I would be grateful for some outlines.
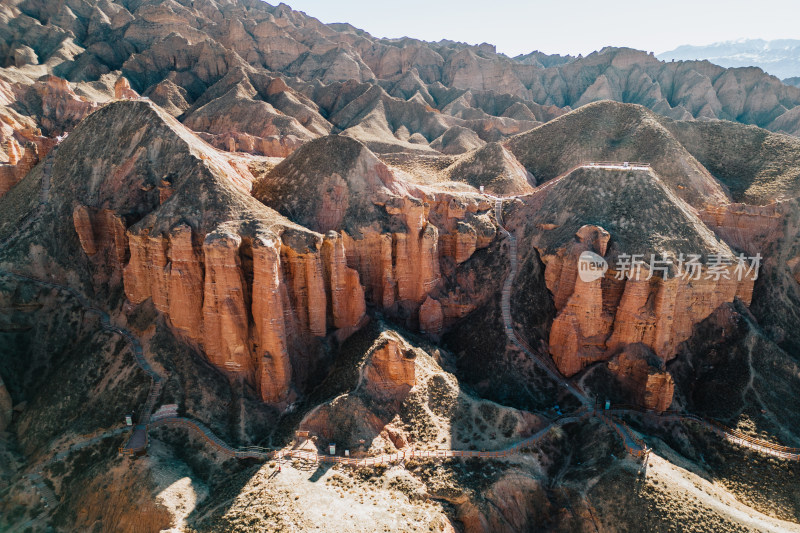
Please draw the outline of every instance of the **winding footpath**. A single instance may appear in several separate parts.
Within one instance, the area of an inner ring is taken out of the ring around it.
[[[509,340],[523,352],[552,379],[576,398],[583,406],[578,414],[554,420],[534,434],[505,449],[489,451],[441,449],[425,450],[408,449],[397,453],[358,458],[325,455],[303,450],[272,449],[257,447],[234,448],[227,444],[202,422],[183,417],[172,416],[156,419],[152,419],[152,413],[167,377],[156,371],[147,360],[140,339],[128,329],[113,324],[108,313],[95,306],[83,295],[72,287],[14,272],[0,270],[0,277],[31,283],[62,292],[73,298],[89,312],[99,316],[102,329],[123,337],[129,344],[137,366],[151,378],[151,385],[137,423],[125,445],[119,448],[120,453],[130,456],[147,451],[148,429],[163,426],[183,428],[196,434],[220,453],[239,459],[269,460],[296,459],[314,462],[336,463],[354,467],[367,467],[382,464],[402,463],[407,460],[417,458],[441,459],[452,458],[502,458],[518,454],[543,438],[554,428],[579,421],[590,416],[597,416],[617,433],[630,454],[641,457],[649,451],[644,442],[623,422],[614,419],[612,415],[645,415],[661,420],[694,421],[729,441],[762,453],[795,461],[800,460],[800,449],[785,447],[750,437],[713,421],[693,415],[671,412],[660,414],[633,408],[621,408],[605,411],[595,411],[593,401],[578,387],[563,377],[551,359],[533,350],[515,330],[511,310],[511,295],[518,271],[517,242],[515,236],[504,227],[502,215],[503,198],[487,196],[495,200],[495,214],[499,228],[508,241],[510,269],[502,287],[501,308],[505,333]],[[54,509],[60,503],[42,476],[43,468],[55,462],[65,459],[69,454],[107,438],[129,432],[130,427],[116,427],[76,442],[67,448],[36,464],[27,477],[39,493],[47,509]],[[57,146],[45,158],[40,189],[40,200],[37,208],[25,216],[12,234],[0,241],[0,248],[4,247],[31,225],[48,203],[53,161]],[[22,526],[27,527],[46,523],[46,510]],[[613,168],[629,169],[615,164]],[[598,164],[584,166],[597,168]]]
[[[102,329],[119,335],[126,339],[131,346],[132,352],[139,368],[149,375],[152,381],[150,390],[139,420],[139,424],[134,428],[134,432],[125,450],[132,448],[135,452],[141,447],[137,444],[143,437],[146,445],[146,426],[158,397],[164,378],[154,370],[144,357],[142,345],[139,340],[133,333],[126,329],[111,323],[110,316],[104,311],[92,305],[86,297],[71,287],[17,273],[0,270],[0,277],[33,283],[43,287],[53,289],[65,293],[74,299],[88,312],[99,316]]]
[[[564,378],[550,358],[546,358],[533,350],[515,330],[511,310],[511,296],[518,270],[517,242],[515,236],[508,231],[503,224],[502,211],[503,200],[495,197],[495,215],[498,226],[503,234],[507,238],[509,245],[508,251],[510,266],[510,271],[503,284],[501,300],[501,307],[505,333],[509,340],[530,357],[550,378],[577,398],[581,404],[590,409],[594,407],[594,402],[585,394]]]
[[[645,443],[624,422],[614,419],[612,415],[645,415],[662,421],[677,420],[683,422],[692,421],[732,443],[772,456],[794,461],[800,461],[800,448],[785,447],[759,439],[754,438],[725,426],[716,421],[687,413],[671,412],[659,413],[628,407],[629,408],[594,412],[603,422],[617,433],[629,453],[638,457],[645,455],[648,450]],[[518,270],[517,245],[515,236],[504,227],[502,212],[504,198],[485,195],[495,200],[495,218],[502,233],[509,241],[510,271],[503,285],[501,304],[504,327],[508,339],[525,353],[557,383],[573,395],[587,408],[593,409],[594,404],[584,393],[574,386],[558,371],[551,359],[533,350],[515,330],[511,312],[510,298]],[[632,163],[627,166],[613,163],[593,163],[576,167],[622,170],[648,170],[650,165],[638,163]]]
[[[644,416],[659,422],[676,421],[683,423],[692,422],[734,444],[771,456],[794,461],[800,461],[800,448],[786,447],[747,435],[739,431],[729,428],[714,420],[691,414],[674,411],[666,411],[662,413],[658,413],[633,406],[619,406],[604,412],[613,415]]]
[[[517,332],[515,328],[511,311],[511,294],[518,271],[517,241],[514,235],[505,228],[502,215],[503,205],[503,198],[494,197],[495,201],[495,217],[499,228],[508,241],[509,245],[509,253],[510,270],[502,288],[501,307],[505,333],[509,340],[521,350],[556,382],[574,396],[585,408],[594,410],[594,402],[584,393],[563,376],[550,358],[533,350]],[[647,448],[644,442],[635,435],[631,429],[624,424],[602,413],[598,413],[598,417],[618,434],[628,452],[637,457],[641,457],[647,453]]]
[[[228,445],[203,424],[191,419],[179,417],[164,418],[151,423],[151,427],[166,425],[183,428],[198,434],[212,447],[222,454],[241,459],[273,460],[298,459],[318,463],[335,463],[355,467],[364,467],[397,463],[416,458],[444,459],[449,458],[502,458],[518,454],[523,450],[530,447],[547,435],[554,428],[578,421],[591,415],[588,411],[578,415],[560,418],[548,424],[532,435],[504,449],[489,451],[443,449],[425,450],[417,450],[413,448],[395,453],[356,458],[318,454],[312,451],[283,449],[279,450],[257,447],[234,448]]]

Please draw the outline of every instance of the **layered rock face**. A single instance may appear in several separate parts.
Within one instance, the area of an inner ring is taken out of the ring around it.
[[[396,298],[401,303],[419,304],[440,280],[438,249],[439,236],[437,227],[427,222],[424,203],[414,198],[406,197],[399,206],[396,201],[386,207],[387,213],[402,219],[407,231],[393,234],[394,282],[397,288]]]
[[[150,98],[220,149],[284,157],[309,140],[336,131],[357,138],[377,152],[415,151],[425,153],[463,154],[528,130],[583,105],[605,99],[637,103],[674,119],[713,118],[735,120],[785,132],[800,132],[800,89],[782,84],[757,69],[726,70],[706,62],[662,63],[643,51],[609,47],[584,58],[533,54],[510,59],[489,45],[473,46],[450,42],[428,43],[407,38],[389,43],[347,25],[328,25],[284,5],[198,0],[192,5],[108,1],[90,13],[74,6],[10,6],[5,14],[9,29],[2,54],[3,64],[17,67],[2,79],[13,79],[18,99],[50,136],[69,131],[87,108],[112,98],[135,98],[139,93]],[[40,80],[43,72],[64,77]]]
[[[78,204],[71,208],[74,229],[97,274],[111,271],[122,278],[127,299],[135,305],[151,299],[154,306],[184,338],[203,350],[212,364],[233,376],[239,376],[256,388],[265,402],[283,404],[305,386],[322,361],[322,339],[333,332],[341,342],[364,322],[367,305],[358,272],[348,266],[344,237],[334,231],[324,236],[293,224],[251,197],[243,186],[246,176],[158,108],[145,101],[118,101],[101,110],[86,128],[81,128],[62,145],[56,170],[84,175],[86,159],[73,159],[74,149],[83,142],[108,143],[101,172],[110,179],[78,181],[76,197],[93,197],[100,208]],[[140,146],[151,144],[152,138],[161,139],[149,153],[159,164],[160,173],[149,172],[151,162]],[[113,136],[107,131],[110,120],[119,131]],[[128,228],[123,212],[138,222]],[[57,173],[53,182],[62,183],[65,178]],[[96,131],[104,131],[102,141],[95,139]]]
[[[561,178],[545,191],[533,195],[522,210],[529,215],[514,222],[526,224],[545,265],[545,282],[553,297],[557,314],[549,333],[549,349],[556,365],[567,377],[576,374],[591,363],[608,360],[633,345],[640,345],[664,363],[674,357],[680,343],[690,337],[693,327],[721,305],[737,298],[748,306],[752,297],[755,273],[749,271],[749,263],[739,266],[733,252],[724,244],[720,243],[690,208],[674,195],[658,177],[648,171],[627,172],[586,168],[578,170]],[[625,356],[609,367],[635,389],[635,395],[654,409],[671,403],[670,378],[662,366],[646,365],[637,370],[630,370],[634,366]],[[647,207],[641,214],[627,204],[618,203],[612,208],[596,198],[605,198],[608,188],[632,202],[647,202]],[[586,258],[606,265],[605,269],[590,271],[586,269]],[[602,221],[603,225],[578,225],[587,218]],[[682,242],[677,245],[665,235],[682,235]],[[639,254],[640,267],[631,266],[632,254]],[[651,254],[659,261],[669,260],[670,264],[655,262],[650,272]],[[700,256],[691,268],[687,261],[695,253]],[[721,258],[716,267],[710,264],[712,256]]]
[[[16,102],[17,96],[12,85],[0,80],[0,197],[20,181],[47,153],[56,142],[44,137],[36,121],[15,111],[10,107]]]
[[[416,354],[398,338],[385,334],[378,339],[371,350],[371,354],[363,369],[363,377],[366,391],[373,397],[385,400],[401,401],[416,383],[415,376],[415,360]]]
[[[628,344],[608,362],[608,368],[618,376],[624,385],[634,392],[636,403],[647,409],[662,412],[669,408],[674,394],[675,384],[672,376],[666,371],[664,361],[643,344]]]
[[[576,241],[554,256],[543,256],[547,284],[554,297],[558,314],[552,324],[549,339],[550,352],[560,371],[567,376],[573,375],[594,362],[606,360],[618,350],[624,351],[609,363],[609,368],[629,384],[642,405],[650,409],[665,410],[671,402],[673,389],[672,381],[663,364],[674,357],[680,344],[691,336],[693,326],[709,315],[722,304],[739,298],[748,306],[752,297],[753,283],[751,277],[739,282],[733,267],[728,267],[723,275],[730,278],[689,280],[673,277],[665,280],[657,275],[648,280],[649,272],[643,267],[638,279],[617,280],[618,271],[610,270],[600,278],[587,282],[579,278],[578,267],[580,254],[587,250],[602,256],[604,245],[587,242],[583,227]],[[660,361],[661,365],[647,364],[644,360],[635,363],[629,360],[628,346],[637,345]]]
[[[496,229],[488,215],[489,203],[484,200],[460,198],[454,195],[441,194],[434,196],[423,196],[424,200],[409,196],[401,198],[395,197],[383,206],[392,223],[382,232],[373,226],[362,227],[354,238],[343,231],[348,262],[360,274],[367,300],[393,315],[426,323],[425,331],[434,335],[438,334],[444,325],[464,316],[476,308],[479,302],[465,297],[465,293],[449,293],[444,291],[443,264],[450,270],[465,262],[479,249],[487,247],[495,237]],[[421,307],[424,301],[428,303],[424,311]]]
[[[679,344],[691,335],[692,326],[710,314],[723,303],[739,298],[748,306],[751,300],[754,280],[750,276],[740,281],[734,265],[728,265],[720,274],[720,279],[706,279],[706,273],[696,280],[670,276],[666,280],[657,274],[651,277],[645,264],[636,279],[618,279],[618,271],[610,268],[604,276],[589,282],[579,279],[578,268],[580,254],[585,251],[595,252],[602,257],[605,246],[600,242],[587,242],[586,234],[589,228],[585,226],[576,236],[577,240],[553,255],[543,255],[542,259],[546,266],[545,276],[548,287],[553,294],[558,314],[552,325],[549,344],[555,362],[564,375],[573,375],[591,363],[607,358],[609,352],[629,344],[642,343],[665,361],[673,358]],[[590,228],[606,235],[605,240],[609,234],[600,228]]]
[[[48,75],[43,79],[29,86],[18,84],[14,87],[18,100],[34,99],[37,103],[40,127],[51,136],[62,134],[71,130],[84,118],[98,107],[97,103],[82,98],[76,94],[67,80],[53,75]]]
[[[0,78],[0,196],[4,195],[26,175],[57,143],[56,137],[69,131],[88,114],[97,108],[97,104],[80,98],[65,79],[49,75],[30,84],[20,83],[10,83]],[[23,115],[14,108],[29,112],[30,116]]]
[[[112,262],[111,267],[118,268],[123,266],[126,260],[128,251],[128,244],[125,222],[112,211],[107,209],[96,209],[81,205],[77,205],[73,212],[73,223],[79,238],[82,249],[89,256],[93,256],[101,251],[107,251]]]
[[[216,187],[254,217],[275,222],[246,224],[219,212],[212,204],[197,204],[204,196],[177,194],[191,174],[181,171],[180,177],[166,169],[168,179],[156,178],[131,188],[125,183],[141,178],[148,162],[137,147],[126,148],[118,166],[109,169],[113,179],[100,185],[103,208],[78,205],[73,208],[73,224],[84,252],[91,257],[110,256],[106,269],[122,272],[126,297],[136,305],[149,299],[180,334],[203,350],[214,365],[251,383],[268,403],[281,404],[290,400],[296,387],[304,387],[321,349],[321,340],[332,332],[340,342],[363,324],[367,301],[433,336],[439,335],[448,322],[464,316],[481,302],[470,298],[470,291],[481,290],[468,285],[464,288],[443,281],[443,267],[454,280],[457,269],[477,251],[493,242],[496,231],[489,214],[491,203],[476,194],[439,193],[418,188],[399,179],[359,142],[342,138],[324,142],[342,143],[354,156],[333,174],[318,205],[313,200],[294,213],[298,221],[328,231],[324,236],[293,225],[244,193],[241,172],[203,144],[195,144],[182,128],[159,112],[146,120],[165,121],[167,138],[177,133],[177,144],[186,142],[201,155],[192,163],[203,165],[203,172],[224,172]],[[263,186],[268,191],[283,194],[277,208],[308,193],[303,189],[287,190],[277,177]],[[119,212],[128,212],[128,200],[150,213],[129,229]],[[151,109],[151,104],[141,101],[113,104],[135,108]],[[310,175],[307,165],[291,177]],[[296,157],[306,165],[310,163],[303,150]],[[291,186],[304,187],[302,180],[291,179]]]
[[[269,78],[263,75],[257,76],[240,67],[220,80],[207,101],[198,103],[190,111],[184,122],[190,128],[201,133],[202,137],[216,147],[228,151],[241,151],[265,156],[285,157],[301,145],[316,137],[330,132],[331,127],[316,110],[316,106],[305,97],[292,90],[279,78]]]
[[[347,237],[346,244],[350,263],[361,275],[368,300],[392,315],[411,319],[427,332],[435,336],[447,325],[469,313],[480,305],[479,288],[466,286],[453,280],[457,275],[459,265],[466,263],[476,251],[487,247],[495,239],[496,227],[489,215],[491,204],[482,197],[441,193],[428,195],[423,192],[421,200],[413,196],[394,197],[383,206],[391,221],[381,233],[373,226],[362,227],[355,237]]]
[[[257,377],[263,400],[274,404],[284,399],[291,381],[291,362],[288,356],[289,346],[283,308],[287,288],[282,283],[280,244],[278,239],[259,237],[253,241],[253,293],[252,312],[255,329],[256,342],[254,348],[258,359]]]
[[[238,234],[221,231],[216,231],[205,237],[203,244],[203,253],[205,268],[205,278],[202,314],[203,318],[203,346],[210,361],[217,366],[247,375],[253,373],[249,339],[248,300],[248,293],[241,263],[240,249],[242,245],[242,239]]]
[[[341,235],[332,232],[327,235],[322,247],[322,254],[325,273],[326,289],[331,295],[328,313],[328,320],[338,329],[351,328],[357,325],[366,312],[364,293],[360,280],[358,272],[348,267],[344,244],[344,240]]]
[[[437,335],[448,322],[466,315],[478,305],[462,293],[444,291],[443,268],[451,271],[468,260],[476,251],[489,245],[495,237],[496,229],[488,214],[492,206],[485,197],[473,193],[459,194],[431,190],[406,182],[358,141],[339,136],[330,136],[309,143],[279,165],[254,187],[254,196],[299,223],[320,231],[329,231],[342,237],[330,237],[331,248],[324,250],[327,256],[357,272],[367,301],[415,326],[421,321],[426,321],[429,334]],[[334,322],[338,313],[355,314],[352,310],[333,310]],[[431,301],[421,315],[420,306],[427,300]],[[336,270],[333,275],[341,279],[341,274]]]
[[[125,293],[131,302],[139,303],[151,297],[156,308],[167,316],[175,328],[201,347],[215,366],[253,381],[265,402],[280,403],[288,398],[292,381],[292,362],[300,363],[317,340],[327,335],[329,329],[337,330],[340,341],[356,329],[365,315],[365,301],[357,272],[346,266],[341,236],[312,239],[310,248],[272,234],[260,234],[252,237],[221,228],[207,235],[199,246],[200,238],[187,226],[178,226],[167,235],[157,236],[130,234],[131,260],[125,268]]]
[[[22,147],[12,138],[7,141],[7,149],[5,150],[8,155],[8,161],[4,163],[0,163],[0,196],[4,195],[26,175],[39,161],[39,156],[38,149],[35,143],[27,142]]]
[[[764,252],[766,244],[774,241],[782,235],[784,215],[782,205],[777,203],[761,206],[735,203],[717,206],[709,205],[698,213],[701,219],[724,240],[736,248],[744,251],[751,255]]]
[[[552,325],[549,339],[551,354],[561,372],[568,376],[574,375],[585,366],[603,357],[605,339],[610,332],[613,321],[613,309],[603,309],[603,277],[590,281],[583,281],[578,277],[579,259],[582,253],[587,251],[595,253],[602,257],[605,253],[610,237],[609,233],[597,226],[583,226],[576,235],[576,240],[552,256],[544,255],[542,259],[546,266],[545,273],[546,284],[553,295],[556,308],[558,313]]]

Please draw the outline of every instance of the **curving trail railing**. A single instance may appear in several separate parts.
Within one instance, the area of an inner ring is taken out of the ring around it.
[[[531,348],[521,335],[516,332],[511,313],[511,291],[518,272],[517,242],[515,236],[504,227],[502,213],[503,199],[486,194],[495,200],[495,216],[502,234],[509,240],[510,271],[503,284],[501,306],[505,332],[510,341],[526,354],[556,382],[578,399],[585,409],[584,414],[559,418],[529,437],[505,449],[494,451],[460,450],[447,449],[421,450],[411,449],[396,453],[360,458],[324,455],[305,450],[275,450],[253,446],[233,449],[201,422],[182,417],[168,417],[152,420],[152,412],[167,376],[159,374],[145,358],[141,342],[131,331],[111,323],[109,314],[90,303],[87,298],[71,287],[13,272],[0,270],[0,276],[30,282],[64,292],[73,298],[88,311],[99,316],[102,328],[126,338],[131,347],[136,363],[151,379],[151,386],[137,424],[130,439],[119,450],[122,454],[131,455],[145,451],[148,443],[148,431],[150,427],[169,426],[183,427],[202,436],[206,442],[224,454],[241,459],[298,459],[315,462],[327,462],[359,467],[400,462],[415,458],[443,459],[448,458],[502,458],[517,454],[542,438],[554,428],[595,415],[618,434],[628,452],[637,457],[645,455],[649,448],[625,423],[610,418],[615,414],[644,414],[664,420],[692,420],[733,442],[757,451],[791,460],[800,460],[800,449],[785,447],[751,437],[712,420],[689,414],[673,412],[657,413],[636,408],[621,408],[600,412],[593,410],[593,403],[585,393],[566,379],[552,361]],[[103,439],[130,430],[125,427],[113,429],[76,443],[39,464],[37,470],[27,475],[48,507],[58,506],[58,499],[41,477],[41,469],[48,464],[63,459],[70,453]],[[58,145],[46,157],[40,191],[40,201],[36,209],[24,218],[12,234],[0,241],[0,248],[4,247],[29,226],[48,202],[53,162]],[[648,168],[650,164],[636,163],[627,166],[616,163],[592,163],[579,165],[535,190],[541,191],[579,167]],[[27,522],[26,526],[40,523],[45,519],[43,514]]]
[[[685,413],[671,412],[657,413],[630,406],[598,413],[599,418],[614,430],[623,442],[628,452],[637,457],[644,455],[647,449],[646,444],[624,423],[613,419],[610,415],[637,413],[665,419],[693,420],[733,443],[774,456],[792,460],[800,460],[800,449],[785,447],[754,438],[725,426],[717,421]],[[504,283],[501,304],[505,330],[510,340],[527,354],[552,378],[570,392],[587,407],[591,407],[591,402],[583,392],[572,386],[560,373],[551,360],[534,351],[514,329],[510,308],[510,297],[518,266],[516,238],[504,227],[502,213],[503,198],[493,197],[495,201],[495,216],[501,231],[509,239],[510,271]],[[546,184],[542,188],[551,185],[554,181],[580,167],[626,169],[634,168],[648,169],[650,164],[629,162],[629,166],[611,162],[600,162],[580,165]]]
[[[502,199],[495,198],[495,216],[502,234],[508,239],[510,270],[504,282],[501,297],[501,309],[505,332],[508,338],[525,353],[544,371],[557,383],[563,387],[579,400],[587,409],[593,407],[593,401],[587,397],[584,393],[564,378],[551,359],[545,357],[533,350],[515,330],[511,310],[511,294],[518,270],[517,242],[515,236],[504,227],[502,215]]]
[[[165,379],[152,368],[144,357],[141,344],[136,336],[128,330],[112,324],[107,313],[91,305],[86,298],[73,288],[21,274],[0,270],[0,276],[27,281],[65,292],[74,298],[89,311],[100,315],[103,328],[121,335],[131,343],[137,364],[154,380],[139,421],[126,445],[120,448],[120,452],[127,455],[133,455],[144,451],[148,443],[148,430],[153,427],[166,426],[177,426],[186,428],[199,434],[210,445],[224,454],[241,459],[276,459],[293,458],[316,462],[328,462],[354,466],[366,466],[395,463],[414,458],[442,459],[455,457],[468,458],[501,458],[516,454],[544,437],[552,428],[574,422],[589,415],[588,411],[581,415],[560,418],[533,435],[503,450],[488,451],[440,449],[423,451],[412,449],[396,453],[363,458],[354,458],[325,455],[303,450],[273,450],[257,447],[233,448],[226,443],[202,422],[182,417],[169,417],[151,421],[151,413]],[[40,466],[40,470],[47,463],[64,458],[68,453],[110,435],[106,433],[75,445],[68,450],[57,454]],[[115,434],[129,429],[121,428],[111,433]]]
[[[153,369],[144,357],[142,345],[136,336],[128,330],[119,326],[112,324],[108,313],[92,305],[85,296],[71,287],[21,274],[0,269],[0,277],[4,277],[34,283],[38,285],[60,291],[65,293],[74,299],[89,312],[99,316],[102,329],[119,335],[126,339],[131,346],[133,354],[138,366],[151,377],[151,387],[139,418],[139,423],[135,427],[131,438],[125,446],[119,449],[122,453],[133,454],[146,448],[147,442],[146,427],[153,409],[161,390],[164,378]]]
[[[738,445],[773,456],[795,461],[800,461],[800,448],[787,447],[754,437],[728,427],[718,421],[697,415],[675,411],[666,411],[659,413],[634,406],[625,405],[616,407],[605,412],[620,415],[636,415],[645,416],[662,421],[667,421],[671,420],[683,422],[690,421],[697,423],[706,429]]]
[[[547,435],[553,428],[575,422],[590,415],[588,411],[580,415],[559,418],[532,435],[504,449],[492,451],[440,449],[428,450],[409,449],[392,454],[383,454],[361,458],[356,458],[319,454],[313,451],[299,450],[272,449],[256,447],[234,448],[227,444],[205,425],[192,419],[180,417],[164,418],[150,424],[151,427],[166,426],[182,427],[198,434],[211,446],[225,455],[242,459],[258,459],[265,460],[298,459],[318,463],[333,463],[356,467],[362,467],[396,463],[417,458],[443,459],[450,458],[502,458],[518,454],[524,449],[533,445]]]
[[[636,162],[629,162],[626,168],[625,163],[615,162],[584,162],[573,166],[555,177],[546,181],[542,184],[537,186],[533,191],[523,196],[529,196],[536,195],[548,189],[576,170],[583,168],[597,168],[609,170],[650,170],[652,166],[648,163]],[[486,196],[497,199],[497,197],[485,193]]]
[[[511,311],[511,293],[518,271],[517,243],[514,235],[505,228],[502,215],[503,203],[503,198],[495,197],[495,218],[502,233],[507,239],[509,243],[509,251],[510,271],[503,284],[501,303],[501,307],[505,333],[509,340],[526,354],[557,383],[573,395],[586,408],[591,409],[594,403],[585,393],[564,377],[550,358],[532,349],[523,338],[515,329]],[[643,456],[647,450],[645,443],[636,437],[631,430],[622,423],[600,414],[599,418],[616,432],[623,442],[628,452],[637,457]]]

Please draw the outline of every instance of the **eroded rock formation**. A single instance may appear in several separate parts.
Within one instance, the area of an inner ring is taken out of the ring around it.
[[[81,246],[87,255],[93,256],[100,251],[108,251],[112,262],[111,267],[118,268],[124,265],[128,251],[128,242],[126,234],[126,227],[124,221],[112,211],[107,209],[96,209],[82,205],[77,205],[73,212],[73,222],[80,241]]]
[[[13,413],[13,405],[11,397],[1,377],[0,380],[0,432],[4,432],[5,430],[11,422]]]
[[[338,329],[350,329],[355,327],[364,316],[366,310],[364,294],[357,271],[348,267],[343,237],[335,232],[330,232],[323,241],[322,250],[322,255],[325,273],[325,280],[326,290],[330,295],[329,321]]]
[[[25,142],[22,147],[15,139],[11,138],[6,141],[6,153],[8,158],[7,162],[0,163],[0,196],[4,195],[26,175],[39,161],[39,157],[38,148],[35,143]]]
[[[128,80],[124,77],[120,77],[117,81],[114,86],[114,97],[117,99],[135,99],[139,97],[138,93],[132,89]]]
[[[670,407],[678,379],[678,405],[688,410],[734,397],[744,413],[791,421],[797,373],[788,351],[798,346],[796,324],[800,259],[796,238],[800,141],[752,127],[706,119],[727,118],[791,133],[800,132],[800,93],[753,69],[729,71],[701,62],[666,64],[638,51],[608,48],[583,59],[532,54],[510,60],[488,45],[377,39],[346,24],[326,25],[288,7],[239,0],[59,2],[9,2],[0,8],[5,29],[0,86],[0,227],[2,267],[76,289],[141,339],[147,359],[171,373],[164,392],[233,445],[260,444],[284,431],[282,412],[307,415],[299,427],[368,454],[403,448],[503,449],[545,427],[545,419],[471,396],[439,364],[474,374],[495,401],[540,406],[557,396],[544,375],[530,375],[503,332],[497,300],[509,263],[507,242],[498,239],[493,200],[477,191],[506,196],[507,227],[517,235],[519,270],[512,300],[514,328],[535,347],[549,350],[561,371],[572,377],[593,363],[635,402],[656,412]],[[13,343],[31,342],[35,349],[2,369],[17,400],[29,402],[13,425],[32,460],[54,443],[62,449],[74,436],[67,426],[40,423],[47,419],[94,428],[98,411],[92,403],[75,409],[75,397],[136,400],[141,376],[118,351],[124,343],[66,304],[67,316],[3,334]],[[591,507],[562,512],[575,496],[603,497],[592,487],[552,496],[539,467],[486,462],[474,494],[438,474],[467,470],[446,465],[402,475],[428,477],[416,493],[450,501],[465,530],[518,531],[546,522],[556,529],[596,520]],[[613,264],[625,254],[703,254],[734,258],[739,251],[769,253],[772,270],[759,283],[758,321],[744,310],[753,293],[752,279],[736,280],[735,266],[693,280],[670,270],[625,279]],[[549,432],[543,466],[561,464],[560,449],[578,453],[563,465],[577,482],[601,462],[592,422]],[[482,359],[428,350],[453,326],[476,331],[470,342],[501,371],[485,373]],[[598,168],[569,170],[594,160],[646,161],[653,171]],[[3,280],[4,288],[58,305],[60,290],[31,291],[25,281]],[[613,266],[592,279],[582,280],[579,259],[586,251]],[[383,318],[430,337],[419,346],[388,330]],[[11,399],[0,380],[0,433],[11,421]],[[81,343],[57,352],[63,322]],[[75,475],[54,481],[61,498],[75,489]],[[188,352],[203,354],[231,383],[197,362]],[[718,393],[742,378],[750,382],[726,396]],[[52,308],[30,304],[30,315],[42,316]],[[72,374],[32,376],[36,368]],[[140,488],[136,467],[125,475]],[[599,99],[637,101],[637,107]],[[112,366],[83,369],[98,360]],[[55,155],[50,149],[68,132]]]
[[[363,377],[365,389],[370,396],[386,400],[402,400],[416,383],[415,376],[415,352],[398,337],[383,333],[372,347],[371,352],[363,369]]]
[[[421,306],[419,312],[419,322],[421,331],[430,335],[435,336],[439,334],[442,330],[444,318],[441,304],[438,300],[434,299],[429,296]]]
[[[699,216],[711,229],[732,246],[753,256],[765,252],[767,244],[774,241],[781,236],[783,221],[783,206],[779,203],[773,203],[762,206],[736,203],[717,206],[710,205],[699,212]]]
[[[752,297],[753,281],[752,274],[740,281],[731,255],[728,259],[732,262],[724,268],[718,279],[707,279],[705,271],[696,279],[684,279],[668,273],[666,280],[655,272],[652,278],[646,266],[642,266],[637,278],[618,279],[619,271],[611,267],[604,276],[592,281],[583,281],[578,274],[579,256],[584,251],[593,251],[602,257],[606,246],[600,241],[586,241],[587,226],[578,233],[575,241],[553,255],[544,255],[546,281],[553,294],[558,314],[552,325],[549,342],[554,361],[565,375],[573,375],[591,363],[608,358],[610,351],[635,343],[643,343],[664,361],[673,358],[679,344],[691,335],[692,326],[709,315],[721,304],[738,298],[748,305]],[[591,228],[592,232],[602,234],[607,244],[610,235],[601,228]]]
[[[486,198],[472,192],[460,194],[427,189],[404,180],[358,141],[340,136],[329,136],[308,143],[279,165],[254,187],[254,196],[283,213],[294,221],[320,231],[338,232],[342,237],[331,237],[328,255],[337,259],[358,274],[366,300],[392,314],[416,323],[422,303],[443,287],[442,265],[447,262],[456,265],[466,262],[476,251],[489,245],[495,237],[496,229],[488,214],[492,206]],[[442,301],[444,321],[460,317],[475,308],[473,302],[463,306],[448,306]],[[360,313],[349,311],[352,316]]]
[[[609,360],[608,367],[634,395],[637,404],[647,409],[662,412],[669,408],[672,401],[675,387],[673,378],[666,370],[664,360],[656,355],[646,346],[642,344],[628,344]]]
[[[84,118],[98,107],[97,103],[82,98],[76,94],[67,80],[53,75],[49,75],[30,86],[16,85],[20,99],[29,98],[28,94],[34,95],[38,104],[39,122],[43,130],[47,131],[51,137],[69,131]]]
[[[175,327],[203,348],[212,363],[229,372],[243,375],[253,380],[265,401],[279,403],[287,398],[292,376],[291,359],[299,357],[311,339],[324,337],[330,328],[336,330],[341,341],[359,326],[365,314],[365,301],[358,273],[346,266],[342,237],[338,236],[328,239],[309,237],[283,239],[273,234],[243,235],[230,229],[220,228],[201,239],[187,225],[175,227],[168,235],[130,234],[130,261],[125,268],[125,290],[129,300],[138,304],[151,297],[156,308],[167,316]]]
[[[741,265],[733,251],[718,240],[682,200],[678,199],[657,176],[648,171],[637,171],[626,175],[625,171],[584,168],[558,179],[546,192],[533,195],[523,210],[530,215],[524,220],[545,265],[545,283],[552,294],[557,313],[549,333],[549,349],[554,361],[563,374],[571,377],[593,362],[605,361],[629,346],[641,344],[664,362],[674,358],[680,343],[690,337],[693,326],[708,316],[721,305],[737,298],[749,306],[757,273],[750,270],[750,259]],[[613,366],[632,387],[654,387],[667,377],[663,373],[651,378],[629,378],[631,364],[617,361]],[[610,208],[597,198],[605,198],[609,187],[633,202],[648,201],[648,207],[640,215],[631,203]],[[669,405],[671,390],[665,381],[648,403],[652,405]],[[582,269],[585,252],[607,267],[595,274]],[[678,245],[662,236],[681,234],[684,241]],[[643,401],[649,394],[646,388],[641,388],[634,394]],[[579,225],[586,219],[603,221],[603,225]],[[692,268],[688,264],[691,254],[700,254]],[[637,268],[631,265],[636,253],[640,264]],[[713,257],[720,258],[716,266],[711,265]],[[648,268],[654,258],[652,273]]]

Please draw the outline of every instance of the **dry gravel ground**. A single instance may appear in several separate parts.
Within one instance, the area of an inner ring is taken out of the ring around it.
[[[144,458],[150,463],[150,476],[155,485],[155,500],[167,509],[172,517],[172,527],[165,531],[169,533],[179,533],[185,530],[187,519],[196,508],[198,504],[208,497],[209,491],[206,485],[192,474],[191,469],[181,461],[172,459],[172,454],[164,444],[160,441],[152,439],[148,458]]]
[[[424,487],[403,468],[396,466],[388,469],[381,475],[372,470],[354,471],[328,466],[320,467],[299,462],[291,463],[282,464],[281,472],[276,472],[277,463],[266,464],[245,474],[251,476],[231,499],[206,510],[194,526],[197,531],[275,531],[365,532],[388,531],[453,531],[440,503],[424,501]]]
[[[655,454],[650,454],[646,476],[646,484],[662,484],[669,490],[678,493],[683,492],[689,500],[693,500],[700,506],[708,509],[743,526],[752,528],[757,531],[770,532],[800,532],[800,525],[780,520],[763,514],[745,505],[733,497],[722,485],[706,480]]]
[[[768,516],[746,505],[734,497],[722,484],[699,476],[680,466],[683,461],[679,457],[669,454],[664,457],[652,452],[648,457],[646,469],[635,471],[631,468],[623,467],[611,470],[600,479],[589,492],[587,496],[595,508],[602,531],[627,532],[651,531],[656,532],[764,532],[785,533],[800,532],[800,525]]]

